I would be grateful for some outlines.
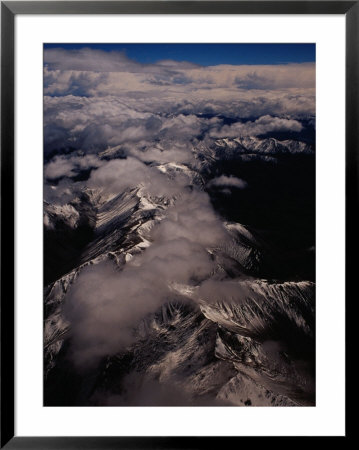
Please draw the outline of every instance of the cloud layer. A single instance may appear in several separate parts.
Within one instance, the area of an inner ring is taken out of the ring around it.
[[[151,142],[155,139],[189,140],[206,135],[214,137],[224,136],[257,135],[270,130],[300,131],[301,124],[294,118],[315,115],[315,65],[311,63],[265,66],[237,66],[223,65],[204,67],[172,61],[161,61],[155,64],[141,64],[128,59],[124,53],[87,49],[76,50],[46,49],[44,55],[44,85],[45,151],[63,148],[75,148],[94,152],[125,143]],[[220,116],[238,119],[256,119],[249,122],[225,125]]]

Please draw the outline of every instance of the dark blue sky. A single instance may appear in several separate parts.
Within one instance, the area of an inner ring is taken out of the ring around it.
[[[44,44],[44,48],[80,49],[85,47],[107,51],[124,51],[128,57],[141,63],[153,63],[162,60],[169,59],[179,61],[188,61],[205,66],[223,64],[277,64],[311,62],[315,62],[315,44],[88,44]]]

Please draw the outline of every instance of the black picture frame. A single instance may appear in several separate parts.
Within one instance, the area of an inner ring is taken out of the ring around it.
[[[355,214],[358,191],[358,171],[359,135],[357,128],[359,121],[359,1],[233,1],[7,1],[1,2],[1,219],[1,399],[1,448],[12,449],[120,449],[199,448],[221,445],[238,445],[238,437],[69,437],[27,437],[14,435],[15,412],[14,403],[14,286],[15,279],[14,266],[14,77],[14,19],[17,14],[325,14],[338,14],[345,15],[346,21],[346,268],[346,300],[350,292],[354,292],[354,280],[348,273],[350,257],[357,241],[358,220]]]

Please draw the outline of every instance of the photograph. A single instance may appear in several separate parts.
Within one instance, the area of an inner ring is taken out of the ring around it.
[[[43,407],[100,406],[104,407],[279,406],[316,406],[316,283],[316,43],[71,43],[43,43]]]

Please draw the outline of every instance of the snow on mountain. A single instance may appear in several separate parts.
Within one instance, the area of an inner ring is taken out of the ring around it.
[[[44,202],[44,224],[45,228],[50,229],[54,229],[56,225],[60,222],[66,226],[70,228],[75,229],[78,225],[80,217],[79,213],[73,206],[69,204],[61,205],[55,205]]]
[[[296,360],[282,342],[270,334],[258,334],[258,327],[254,338],[243,335],[242,319],[246,316],[251,320],[255,320],[254,308],[255,298],[252,306],[241,312],[241,305],[233,309],[231,319],[226,318],[231,310],[222,304],[217,306],[215,315],[212,307],[197,306],[180,295],[171,302],[162,306],[158,312],[147,317],[137,328],[138,340],[123,352],[109,357],[98,370],[95,379],[89,374],[84,375],[81,384],[79,404],[98,405],[189,405],[288,406],[313,405],[313,387],[310,370],[300,358]],[[60,368],[65,364],[62,353],[55,355],[68,330],[65,325],[57,336],[52,336],[51,345],[47,346],[49,368],[56,360]],[[276,316],[266,311],[268,324]],[[48,376],[50,380],[53,375],[49,369]]]
[[[232,280],[231,287],[236,297],[233,303],[220,299],[212,304],[204,298],[200,308],[207,318],[221,325],[246,336],[255,338],[274,333],[281,333],[275,329],[278,322],[282,328],[284,320],[292,324],[305,335],[312,336],[313,331],[308,322],[314,315],[314,300],[313,296],[314,286],[312,282],[288,282],[280,284],[269,283],[261,280],[249,281],[238,281]]]
[[[116,157],[119,157],[124,155],[124,151],[123,150],[122,145],[116,145],[118,146],[111,147],[99,153],[98,156],[102,159],[112,159]]]
[[[188,180],[188,185],[201,187],[205,184],[202,176],[198,171],[194,170],[183,164],[174,163],[170,162],[172,163],[168,163],[156,165],[157,169],[166,174],[170,178],[175,178],[176,174],[180,174],[185,176]]]
[[[214,143],[214,147],[217,152],[225,151],[227,155],[235,156],[236,154],[247,153],[270,155],[305,153],[309,154],[313,153],[311,146],[303,142],[291,140],[280,141],[273,138],[261,138],[250,136],[245,136],[245,137],[217,139]]]
[[[227,238],[214,247],[205,249],[214,265],[211,277],[188,285],[175,282],[169,284],[168,301],[154,313],[147,316],[133,330],[138,339],[117,354],[107,355],[94,372],[75,375],[68,360],[68,352],[71,345],[71,324],[66,320],[63,309],[69,291],[85,268],[105,261],[112,262],[119,272],[135,257],[145,252],[152,244],[151,231],[166,217],[167,209],[176,203],[176,196],[152,196],[140,185],[136,188],[129,188],[116,195],[106,195],[99,190],[84,187],[81,193],[65,205],[44,204],[44,227],[51,231],[63,226],[74,230],[84,223],[91,229],[89,240],[82,249],[76,265],[45,288],[44,356],[46,388],[48,403],[59,401],[56,392],[67,388],[60,385],[64,377],[77,386],[76,396],[69,391],[65,396],[69,404],[94,405],[191,405],[290,406],[314,404],[313,367],[314,329],[314,284],[309,282],[278,282],[254,278],[265,258],[275,264],[270,247],[247,227],[238,223],[222,221]],[[194,160],[190,165],[179,163],[150,164],[170,179],[184,179],[191,189],[203,190],[204,179],[213,163],[221,159],[228,159],[255,154],[268,158],[280,154],[310,153],[311,149],[304,143],[246,137],[234,139],[218,139],[211,144],[200,142],[192,149]],[[108,159],[118,156],[121,149],[116,147],[102,152],[101,157]]]
[[[310,155],[315,154],[312,146],[303,142],[289,139],[280,141],[274,138],[262,138],[251,136],[242,136],[244,137],[233,138],[209,139],[197,142],[192,148],[195,164],[199,171],[203,174],[209,173],[216,163],[229,160],[240,161],[259,161],[271,163],[276,163],[279,156],[284,155]]]

